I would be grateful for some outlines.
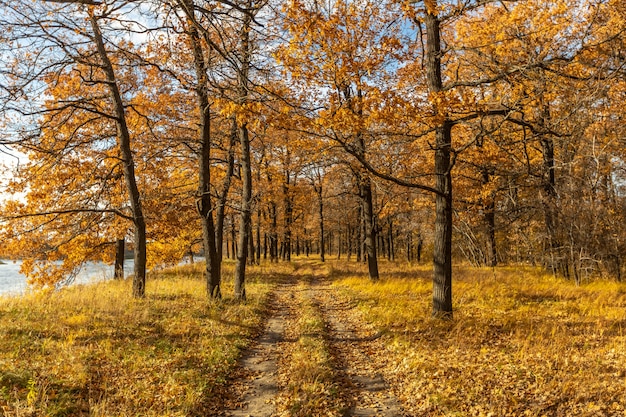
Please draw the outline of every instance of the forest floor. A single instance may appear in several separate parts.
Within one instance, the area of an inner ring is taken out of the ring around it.
[[[354,262],[299,257],[290,262],[268,263],[248,267],[246,303],[234,301],[232,280],[223,280],[223,300],[207,301],[201,263],[157,272],[148,277],[146,299],[132,299],[130,281],[112,281],[28,294],[22,297],[0,297],[0,417],[69,416],[221,417],[510,416],[626,416],[626,284],[594,278],[577,285],[528,266],[477,268],[465,265],[454,266],[454,319],[432,319],[430,310],[432,293],[431,266],[380,260],[381,281],[373,284],[367,277],[366,265]],[[233,276],[234,261],[224,262],[224,277]]]

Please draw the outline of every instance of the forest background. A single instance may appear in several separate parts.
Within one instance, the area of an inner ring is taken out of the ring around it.
[[[129,1],[0,1],[0,98],[2,143],[27,155],[27,160],[12,171],[4,192],[18,196],[2,203],[2,253],[23,260],[23,269],[34,285],[53,286],[68,281],[85,260],[119,261],[129,247],[134,253],[133,296],[144,297],[146,270],[157,265],[174,264],[196,252],[205,255],[208,297],[221,297],[221,258],[236,257],[234,294],[245,300],[246,265],[262,258],[289,260],[293,253],[350,258],[367,263],[370,279],[379,279],[378,256],[433,263],[433,315],[452,316],[452,261],[457,258],[476,265],[533,264],[579,283],[600,275],[622,280],[626,242],[626,137],[624,133],[626,4],[619,0],[566,1],[297,1],[223,0]]]

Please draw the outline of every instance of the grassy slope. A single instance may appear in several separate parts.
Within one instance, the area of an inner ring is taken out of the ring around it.
[[[546,415],[565,416],[626,415],[626,285],[599,281],[579,287],[531,268],[498,268],[494,270],[463,267],[456,268],[454,276],[455,318],[449,322],[430,320],[431,266],[410,267],[384,263],[380,269],[388,272],[380,283],[372,284],[365,279],[363,269],[336,262],[332,267],[335,284],[356,300],[365,317],[383,331],[387,348],[381,357],[386,361],[389,380],[397,382],[398,394],[409,407],[410,414],[415,416]]]
[[[204,283],[201,277],[200,265],[183,267],[149,277],[146,300],[135,300],[130,297],[130,282],[109,282],[71,288],[55,293],[35,294],[20,298],[0,299],[0,408],[6,415],[25,416],[35,415],[148,416],[213,415],[222,404],[221,393],[242,347],[246,345],[261,323],[265,301],[270,287],[269,270],[258,267],[252,268],[247,289],[249,301],[241,307],[227,297],[233,292],[227,281],[224,288],[225,300],[211,304],[207,301]],[[226,276],[231,275],[232,264],[225,264]]]

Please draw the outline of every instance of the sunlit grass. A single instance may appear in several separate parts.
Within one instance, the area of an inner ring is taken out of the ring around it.
[[[305,417],[314,416],[342,416],[345,410],[345,402],[340,396],[340,389],[328,341],[328,329],[316,302],[312,297],[313,291],[308,287],[313,273],[310,262],[297,272],[304,278],[295,289],[295,304],[298,311],[293,311],[294,317],[287,331],[287,338],[296,340],[285,351],[282,360],[282,377],[285,388],[279,401],[279,411],[284,415]]]
[[[204,281],[201,277],[201,265],[195,264],[157,273],[149,277],[145,300],[136,300],[131,297],[131,282],[113,281],[69,288],[61,291],[31,294],[24,297],[0,299],[0,407],[6,415],[69,416],[81,415],[100,416],[173,416],[210,415],[223,401],[220,392],[242,349],[260,328],[266,298],[273,279],[265,268],[252,267],[247,287],[248,301],[241,306],[232,300],[232,282],[224,280],[223,301],[213,302],[207,300]],[[225,263],[225,277],[232,276],[232,264]]]
[[[440,416],[467,415],[625,415],[626,398],[626,285],[607,281],[597,281],[579,286],[530,267],[482,268],[460,267],[455,269],[453,286],[455,315],[452,322],[430,319],[432,285],[429,266],[408,267],[401,264],[383,263],[380,271],[388,271],[379,283],[372,284],[366,279],[361,266],[350,275],[350,265],[333,264],[334,283],[357,301],[366,318],[384,332],[387,347],[389,378],[398,382],[402,399],[416,415]]]

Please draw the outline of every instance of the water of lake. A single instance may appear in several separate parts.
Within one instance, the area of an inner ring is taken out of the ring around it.
[[[17,295],[22,294],[27,290],[26,277],[19,272],[22,261],[4,261],[6,264],[0,264],[0,295]],[[76,277],[74,283],[84,284],[109,279],[113,277],[114,268],[113,265],[107,265],[100,262],[87,262]],[[127,259],[124,263],[124,269],[126,274],[132,273],[134,265],[133,259]]]

